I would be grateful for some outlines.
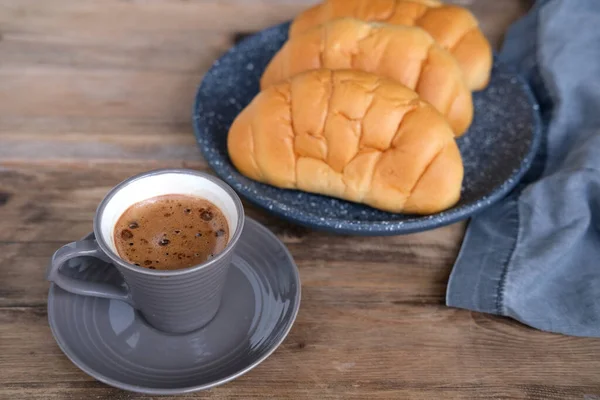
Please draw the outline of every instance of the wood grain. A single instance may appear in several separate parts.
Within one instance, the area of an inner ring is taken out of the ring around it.
[[[267,360],[252,372],[231,383],[193,397],[215,399],[268,397],[298,399],[332,398],[487,399],[583,399],[583,395],[600,394],[597,371],[598,341],[540,333],[508,320],[434,306],[399,305],[392,306],[340,307],[340,302],[349,305],[353,302],[340,297],[334,302],[313,300],[309,286],[297,322],[285,343]],[[112,397],[132,399],[145,397],[110,389],[83,374],[63,356],[55,345],[48,330],[44,308],[0,308],[0,334],[4,339],[0,344],[2,363],[11,363],[0,379],[3,395],[15,394],[47,399],[49,386],[57,398],[69,395]]]
[[[292,18],[297,12],[316,1],[238,0],[225,2],[164,0],[143,2],[114,0],[96,1],[88,0],[75,2],[64,0],[39,2],[32,0],[3,0],[0,4],[0,141],[0,159],[32,162],[47,159],[55,161],[101,159],[124,160],[194,160],[198,158],[191,133],[190,112],[193,96],[204,72],[239,36]],[[529,1],[513,0],[487,1],[455,1],[470,7],[482,23],[483,31],[497,47],[508,24],[527,9]]]
[[[79,371],[58,349],[47,326],[45,267],[55,249],[90,232],[96,205],[111,187],[129,176],[152,168],[183,167],[208,170],[194,142],[190,120],[191,102],[198,83],[213,61],[239,38],[265,27],[288,19],[315,1],[309,0],[93,0],[67,1],[1,0],[0,5],[0,399],[154,399],[108,387]],[[464,232],[464,223],[414,235],[382,238],[355,238],[313,231],[281,221],[246,204],[247,214],[268,226],[287,245],[298,264],[303,282],[303,300],[298,320],[283,345],[259,367],[235,381],[209,391],[176,398],[235,399],[563,399],[600,400],[600,341],[542,333],[510,320],[444,307],[445,286]],[[483,30],[497,48],[507,26],[529,8],[530,0],[456,0],[472,9],[481,22]]]
[[[76,164],[53,166],[10,166],[0,170],[0,191],[7,200],[0,208],[2,227],[0,234],[0,271],[5,271],[10,285],[0,286],[0,306],[37,306],[45,304],[48,285],[41,279],[31,280],[32,275],[42,279],[46,262],[58,246],[80,238],[92,230],[92,221],[97,205],[110,188],[130,175],[165,165],[161,164],[98,164],[91,168]],[[312,286],[317,297],[331,297],[337,293],[352,297],[355,302],[365,303],[382,301],[390,303],[402,301],[437,304],[442,303],[449,267],[456,256],[463,225],[457,224],[436,231],[407,236],[359,239],[312,231],[271,217],[260,211],[248,206],[247,214],[265,224],[285,242],[302,269],[304,286]],[[347,273],[338,276],[335,271],[343,270],[346,265],[359,265],[351,277]],[[390,281],[390,277],[398,278],[397,282]],[[19,268],[12,267],[18,260]]]

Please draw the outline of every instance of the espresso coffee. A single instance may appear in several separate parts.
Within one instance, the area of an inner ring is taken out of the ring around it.
[[[223,251],[229,241],[229,228],[226,218],[220,209],[208,200],[193,196],[173,194],[155,197],[135,204],[128,208],[119,219],[114,230],[114,240],[119,256],[129,263],[150,269],[165,270],[183,269],[203,263]]]

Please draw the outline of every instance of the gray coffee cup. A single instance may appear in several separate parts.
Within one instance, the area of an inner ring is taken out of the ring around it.
[[[184,169],[165,169],[144,173],[130,178],[113,188],[102,201],[97,209],[94,221],[95,240],[84,240],[67,244],[55,252],[47,271],[47,279],[66,291],[81,295],[93,296],[124,301],[136,308],[153,327],[166,332],[177,333],[186,333],[203,327],[217,314],[228,270],[244,225],[244,210],[239,197],[228,185],[211,175]],[[153,270],[134,265],[122,259],[117,253],[114,241],[114,227],[120,217],[131,205],[150,198],[170,194],[195,195],[212,202],[222,211],[229,225],[229,242],[223,251],[204,263],[189,268],[176,270]],[[60,269],[71,259],[83,256],[91,256],[113,264],[123,276],[124,284],[120,286],[74,279]]]

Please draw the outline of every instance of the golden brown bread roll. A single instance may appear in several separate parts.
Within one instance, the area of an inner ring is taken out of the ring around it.
[[[262,76],[261,87],[263,88],[306,70],[321,68],[334,69],[356,69],[374,73],[394,79],[414,90],[425,100],[429,102],[448,118],[457,137],[463,134],[472,122],[473,114],[472,94],[465,82],[459,66],[452,55],[435,43],[432,37],[420,28],[376,23],[369,23],[356,19],[344,18],[331,21],[311,29],[290,39],[273,58]]]
[[[428,31],[439,44],[450,51],[458,61],[464,74],[467,84],[471,90],[479,90],[486,87],[489,80],[492,63],[492,51],[489,43],[479,28],[477,20],[467,9],[454,5],[446,5],[434,0],[329,0],[319,4],[299,15],[294,21],[290,29],[290,38],[315,26],[340,17],[352,17],[367,21],[376,21],[409,26],[418,26]]]
[[[333,70],[320,69],[300,74],[260,92],[235,120],[230,129],[228,139],[228,152],[235,167],[249,178],[279,187],[322,194],[366,204],[384,211],[429,214],[449,208],[458,201],[463,177],[463,164],[452,131],[445,118],[428,103],[421,100],[415,92],[394,81],[372,74],[354,70]]]

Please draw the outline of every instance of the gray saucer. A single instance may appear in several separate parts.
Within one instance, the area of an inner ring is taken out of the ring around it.
[[[71,361],[89,375],[109,385],[127,390],[151,394],[176,394],[197,391],[225,383],[247,372],[268,357],[286,337],[296,317],[300,302],[300,284],[298,270],[291,256],[283,244],[267,229],[251,219],[247,219],[227,282],[221,306],[215,318],[205,327],[193,333],[182,335],[167,334],[154,329],[130,306],[123,302],[71,294],[51,284],[48,301],[48,315],[50,327],[59,346]],[[116,269],[94,258],[82,257],[74,260],[64,269],[74,277],[89,276],[99,281],[113,281],[121,279]]]

